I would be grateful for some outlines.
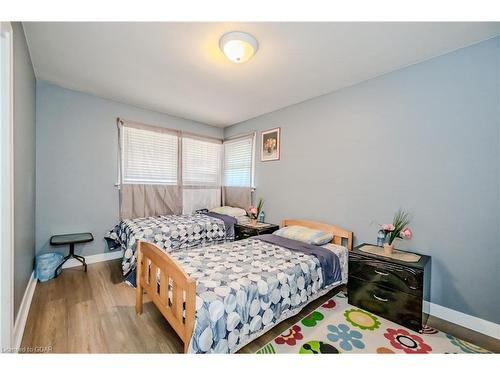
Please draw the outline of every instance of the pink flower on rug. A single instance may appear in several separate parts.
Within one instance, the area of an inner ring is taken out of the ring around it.
[[[301,327],[297,325],[295,325],[289,329],[288,333],[284,334],[279,335],[281,336],[276,337],[274,341],[278,344],[282,345],[286,343],[290,346],[294,346],[298,340],[302,340],[303,336],[301,332]]]
[[[426,325],[418,332],[421,334],[427,335],[436,334],[439,332],[438,330],[432,327]]]
[[[382,224],[382,229],[386,231],[393,231],[395,228],[393,224],[384,224],[383,226]]]
[[[406,329],[395,329],[389,328],[384,335],[385,338],[389,340],[390,343],[394,348],[402,350],[408,354],[426,354],[432,352],[432,347],[425,343],[423,339],[420,336],[409,333]]]

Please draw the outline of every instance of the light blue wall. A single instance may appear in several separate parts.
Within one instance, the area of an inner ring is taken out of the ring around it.
[[[35,251],[35,144],[36,82],[23,28],[21,23],[15,22],[11,24],[13,28],[14,84],[14,130],[13,134],[14,148],[14,310],[16,317],[33,268],[33,262]]]
[[[266,200],[264,209],[270,221],[278,223],[285,217],[307,218],[333,223],[353,230],[356,244],[376,241],[377,223],[389,222],[399,206],[408,209],[413,216],[414,239],[398,245],[402,248],[412,249],[432,256],[432,302],[475,316],[500,323],[500,297],[499,178],[499,37],[385,75],[345,89],[270,113],[225,129],[225,136],[277,127],[282,127],[281,161],[256,163],[257,198],[261,196]]]
[[[108,251],[103,237],[106,231],[111,229],[119,221],[118,190],[113,186],[117,181],[117,132],[116,117],[122,117],[130,120],[222,138],[222,129],[167,115],[142,109],[59,87],[40,80],[37,85],[37,126],[36,149],[37,163],[36,248],[38,252],[48,250],[50,236],[56,234],[89,231],[93,233],[95,238],[94,242],[77,247],[78,252],[87,255],[102,253]]]

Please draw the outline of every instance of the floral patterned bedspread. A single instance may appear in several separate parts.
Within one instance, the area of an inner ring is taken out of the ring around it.
[[[224,221],[219,219],[202,214],[190,214],[186,215],[171,215],[123,220],[112,229],[105,237],[111,250],[120,248],[125,252],[122,261],[122,271],[124,276],[135,269],[136,261],[136,242],[140,240],[150,242],[167,251],[173,251],[183,249],[207,246],[228,241],[232,241],[232,238],[227,238]]]
[[[339,280],[325,288],[321,268],[318,258],[309,254],[292,251],[283,247],[251,238],[244,240],[201,248],[169,253],[183,266],[183,269],[197,282],[196,319],[193,335],[189,347],[190,353],[233,353],[281,321],[295,314],[309,302],[317,298],[341,282]],[[342,263],[336,262],[337,268]]]

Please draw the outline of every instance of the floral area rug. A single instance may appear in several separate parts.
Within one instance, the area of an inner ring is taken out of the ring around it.
[[[288,329],[255,353],[259,354],[297,353],[302,354],[340,353],[378,353],[382,354],[395,353],[419,354],[440,353],[490,353],[489,351],[429,327],[425,327],[422,332],[418,333],[390,321],[348,304],[345,293],[341,292],[299,322]]]

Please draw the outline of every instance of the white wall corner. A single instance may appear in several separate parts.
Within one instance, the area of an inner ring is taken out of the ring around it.
[[[500,340],[500,324],[489,321],[473,316],[433,303],[424,300],[423,308],[424,312],[436,317],[483,334]]]
[[[23,296],[19,310],[15,321],[13,335],[13,348],[17,350],[20,348],[30,308],[33,297],[37,284],[37,280],[35,275],[35,271],[33,271],[28,282],[25,292]]]

